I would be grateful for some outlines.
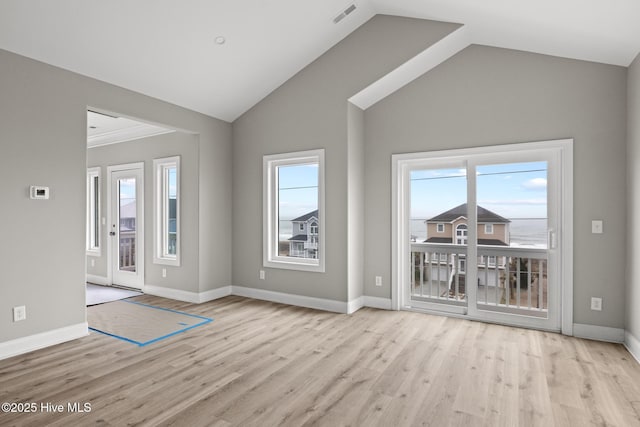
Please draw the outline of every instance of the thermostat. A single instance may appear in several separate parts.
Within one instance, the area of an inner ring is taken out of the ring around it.
[[[30,198],[33,199],[49,199],[49,187],[37,186],[31,186],[30,189]]]

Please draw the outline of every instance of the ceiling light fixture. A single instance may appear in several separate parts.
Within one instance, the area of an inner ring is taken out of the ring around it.
[[[343,11],[333,19],[334,24],[336,24],[339,22],[356,9],[356,4],[352,4],[349,6]]]
[[[221,36],[217,36],[214,40],[216,44],[221,45],[225,44],[226,40],[225,37]]]

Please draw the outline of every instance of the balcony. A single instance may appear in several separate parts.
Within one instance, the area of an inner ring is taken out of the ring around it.
[[[502,312],[532,315],[538,317],[547,317],[547,268],[546,249],[494,246],[478,246],[478,258],[476,262],[478,272],[476,296],[479,308]],[[411,243],[412,270],[411,299],[419,301],[438,302],[456,305],[466,305],[467,293],[466,271],[467,267],[467,247],[462,245],[421,243]]]
[[[304,245],[304,250],[311,249],[317,250],[318,248],[318,243],[316,242],[305,242]]]

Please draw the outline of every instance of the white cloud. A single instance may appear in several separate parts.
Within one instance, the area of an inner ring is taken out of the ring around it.
[[[522,183],[522,187],[528,190],[539,190],[546,189],[547,187],[547,182],[546,178],[534,178],[529,180]]]

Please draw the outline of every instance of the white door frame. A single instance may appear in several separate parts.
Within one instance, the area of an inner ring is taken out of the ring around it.
[[[112,185],[112,176],[113,172],[131,171],[135,170],[140,172],[139,184],[137,184],[136,199],[142,203],[137,202],[136,235],[136,268],[138,279],[137,286],[126,285],[142,290],[144,287],[144,266],[145,262],[144,251],[144,203],[144,162],[138,162],[126,164],[107,166],[107,280],[109,284],[113,285],[113,270],[117,259],[114,259],[113,253],[114,249],[112,236],[109,234],[112,230],[113,218],[113,202],[114,196],[112,192],[115,190]]]
[[[560,167],[559,176],[561,191],[558,221],[561,231],[555,236],[559,244],[559,262],[558,268],[560,305],[559,310],[561,332],[566,335],[573,335],[573,157],[573,139],[555,140],[472,148],[392,155],[392,309],[399,311],[404,300],[405,285],[409,279],[409,258],[410,254],[409,223],[410,201],[406,190],[410,184],[408,171],[413,166],[422,162],[426,159],[443,159],[448,164],[455,161],[466,161],[470,156],[487,155],[494,153],[516,153],[520,151],[552,150],[557,154]],[[468,202],[475,201],[475,188],[469,189]],[[472,319],[488,320],[478,316],[476,311],[465,316]],[[470,247],[469,259],[474,259],[475,249]],[[439,314],[447,314],[440,311],[433,312]],[[475,216],[475,211],[468,214]]]

